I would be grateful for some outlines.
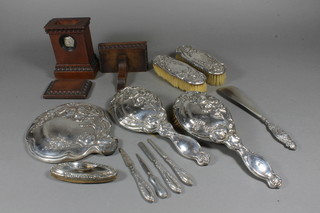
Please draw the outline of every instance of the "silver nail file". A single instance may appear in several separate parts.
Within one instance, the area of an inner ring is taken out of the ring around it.
[[[145,172],[148,176],[148,179],[152,186],[153,186],[156,193],[158,197],[163,199],[168,197],[168,193],[166,189],[162,184],[159,179],[159,178],[154,175],[147,166],[146,164],[141,157],[137,154],[136,155],[137,157],[141,165],[141,166]]]
[[[146,201],[150,202],[154,202],[155,200],[154,192],[153,191],[150,185],[142,178],[140,174],[136,169],[133,162],[127,153],[121,148],[119,148],[119,151],[122,157],[125,164],[129,169],[132,175],[135,180],[141,195]]]
[[[173,192],[180,193],[182,192],[182,187],[179,183],[177,179],[172,176],[165,168],[155,157],[151,152],[145,145],[143,142],[139,142],[138,145],[146,155],[149,159],[159,171],[164,181],[167,185]]]
[[[177,165],[171,158],[169,158],[167,154],[154,143],[151,139],[147,139],[147,141],[156,151],[164,160],[171,168],[180,180],[185,184],[191,186],[193,185],[193,181],[190,174]]]

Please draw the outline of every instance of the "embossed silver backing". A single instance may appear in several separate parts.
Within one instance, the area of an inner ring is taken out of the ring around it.
[[[153,61],[153,65],[154,64],[158,66],[163,70],[169,74],[189,84],[196,85],[201,85],[205,83],[206,81],[206,76],[202,73],[196,70],[192,67],[187,64],[177,60],[171,57],[163,55],[157,55]]]
[[[112,154],[116,149],[118,144],[117,140],[109,135],[111,127],[112,126],[106,113],[102,108],[90,104],[82,103],[67,103],[50,110],[38,116],[32,123],[27,132],[25,139],[25,143],[30,154],[40,160],[49,163],[59,163],[67,161],[75,161],[83,158],[90,154],[95,153],[106,155]]]
[[[117,170],[112,167],[106,165],[83,161],[77,161],[75,162],[68,162],[57,164],[52,167],[50,171],[51,175],[57,179],[68,182],[79,183],[103,183],[112,181],[116,179],[117,175]]]
[[[210,160],[210,155],[203,151],[199,143],[191,137],[177,133],[167,119],[167,115],[165,110],[162,106],[161,100],[149,90],[139,87],[126,87],[116,93],[111,102],[109,110],[115,121],[117,121],[121,126],[134,131],[148,133],[157,133],[162,136],[170,139],[177,151],[183,156],[189,159],[195,160],[198,165],[207,165]]]
[[[205,93],[197,92],[187,92],[178,97],[173,107],[173,112],[177,121],[182,128],[191,135],[204,141],[222,144],[226,145],[230,149],[236,151],[241,157],[244,163],[251,173],[260,178],[266,181],[270,188],[278,188],[281,186],[282,182],[281,178],[274,172],[268,162],[263,157],[256,154],[247,149],[242,143],[240,138],[236,133],[235,125],[230,112],[222,103],[221,101],[216,98]]]
[[[224,64],[220,62],[215,58],[211,55],[203,51],[196,49],[193,47],[189,45],[182,45],[176,49],[176,54],[177,54],[182,58],[189,64],[197,69],[208,73],[209,74],[219,75],[224,73],[225,72],[225,68]]]

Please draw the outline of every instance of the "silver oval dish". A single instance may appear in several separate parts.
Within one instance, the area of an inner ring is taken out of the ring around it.
[[[150,91],[139,87],[127,87],[116,93],[111,102],[110,112],[114,118],[121,126],[134,131],[148,133],[157,133],[162,136],[170,139],[179,153],[183,156],[189,159],[195,160],[198,165],[207,165],[210,160],[210,156],[204,152],[198,142],[191,137],[179,134],[174,130],[172,125],[167,120],[167,115],[165,110],[162,106],[161,100]]]
[[[110,155],[116,150],[118,143],[117,139],[110,136],[111,123],[105,111],[101,108],[90,104],[80,103],[67,103],[50,110],[38,116],[31,125],[28,130],[25,139],[26,146],[31,155],[40,160],[49,163],[59,163],[67,161],[75,161],[83,158],[90,154],[95,153],[106,155]]]
[[[178,97],[173,107],[173,111],[175,119],[179,126],[183,128],[186,132],[195,137],[204,141],[222,144],[226,145],[230,149],[236,151],[241,157],[244,163],[251,173],[260,178],[266,180],[270,188],[279,188],[282,182],[279,176],[274,173],[268,162],[264,160],[262,156],[255,154],[249,150],[242,144],[241,140],[236,133],[235,125],[230,112],[222,103],[221,101],[214,97],[202,92],[186,92]]]
[[[54,165],[51,169],[50,172],[52,176],[59,180],[75,183],[104,183],[112,181],[116,179],[117,175],[117,170],[109,166],[105,165],[82,161],[78,161],[74,162],[67,162]]]

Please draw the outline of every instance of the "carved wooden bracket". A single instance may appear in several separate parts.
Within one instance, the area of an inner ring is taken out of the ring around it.
[[[99,45],[99,50],[101,66],[101,72],[106,73],[110,73],[118,72],[117,83],[117,91],[122,89],[126,86],[127,72],[138,72],[147,71],[148,69],[147,45],[146,41],[139,41],[137,42],[123,42],[101,43]]]

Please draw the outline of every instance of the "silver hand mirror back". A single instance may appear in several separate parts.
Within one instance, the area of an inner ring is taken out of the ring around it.
[[[128,129],[139,132],[150,133],[157,133],[162,136],[170,139],[179,153],[183,156],[189,159],[195,160],[198,165],[208,165],[211,156],[204,152],[198,142],[191,137],[179,134],[174,130],[172,125],[167,121],[167,117],[165,109],[162,106],[160,99],[148,90],[138,87],[126,87],[116,93],[111,102],[110,108],[110,112],[114,118],[119,124]]]
[[[61,105],[44,113],[37,117],[29,128],[27,132],[25,140],[27,148],[32,156],[42,161],[49,163],[58,163],[68,161],[73,161],[81,159],[92,153],[97,153],[105,155],[111,155],[116,149],[118,144],[117,140],[109,135],[111,126],[111,123],[105,111],[101,108],[93,105],[82,103],[69,103],[67,104]]]
[[[223,105],[221,101],[205,93],[191,91],[193,92],[187,92],[178,97],[173,107],[174,116],[179,126],[191,135],[204,141],[224,144],[230,149],[236,151],[241,157],[244,163],[249,170],[251,172],[256,176],[267,181],[269,187],[274,188],[280,187],[282,182],[279,176],[275,174],[267,161],[266,161],[260,156],[250,151],[242,144],[241,139],[237,136],[234,122],[228,109]]]

